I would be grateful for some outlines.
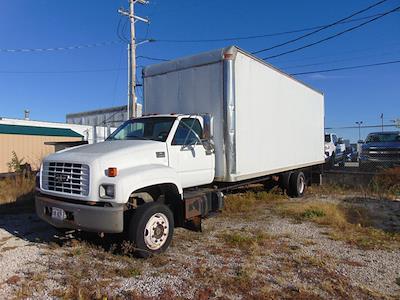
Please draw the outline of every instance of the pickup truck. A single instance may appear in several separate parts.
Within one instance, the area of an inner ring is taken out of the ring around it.
[[[361,152],[359,160],[359,168],[362,170],[373,170],[379,168],[387,168],[391,167],[400,166],[400,131],[389,131],[387,132],[374,132],[369,134],[366,139],[365,144],[363,144],[361,148]]]
[[[325,156],[326,166],[329,168],[333,167],[334,165],[338,163],[340,167],[344,167],[345,161],[346,161],[345,150],[345,144],[344,144],[342,139],[337,137],[337,135],[333,133],[325,133],[325,142],[324,146]]]
[[[201,230],[201,220],[222,210],[224,202],[224,195],[233,189],[254,183],[273,184],[278,185],[293,197],[302,197],[308,184],[320,182],[321,167],[324,162],[323,144],[324,116],[324,95],[236,47],[229,47],[147,67],[143,73],[145,100],[145,116],[126,121],[102,143],[80,146],[55,153],[44,159],[37,179],[36,211],[40,218],[58,228],[67,228],[100,233],[117,233],[124,232],[135,245],[138,255],[146,257],[166,250],[171,241],[174,227],[182,227],[193,230]],[[303,145],[293,152],[293,145]]]

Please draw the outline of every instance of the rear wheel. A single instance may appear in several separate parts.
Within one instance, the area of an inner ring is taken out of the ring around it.
[[[306,187],[306,181],[305,174],[302,172],[295,172],[290,176],[289,185],[289,196],[294,197],[302,197],[304,194]]]
[[[345,168],[345,159],[346,157],[343,153],[343,156],[339,163],[339,167],[343,168],[344,166]]]
[[[146,258],[152,255],[164,252],[170,244],[172,239],[174,227],[174,220],[173,215],[169,207],[164,204],[155,202],[150,202],[142,205],[137,208],[132,216],[128,232],[129,238],[134,244],[135,248],[135,252],[138,256]]]

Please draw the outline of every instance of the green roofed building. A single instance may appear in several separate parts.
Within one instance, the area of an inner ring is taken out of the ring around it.
[[[13,152],[15,152],[19,159],[24,159],[23,163],[29,163],[33,169],[39,169],[43,157],[55,151],[55,146],[58,143],[70,143],[83,141],[83,136],[80,134],[68,128],[61,128],[45,127],[22,125],[18,125],[0,124],[0,174],[14,170],[9,170],[7,164],[11,161]]]

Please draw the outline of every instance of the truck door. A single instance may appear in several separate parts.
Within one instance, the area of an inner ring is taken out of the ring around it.
[[[214,178],[214,172],[215,158],[214,154],[206,151],[200,140],[203,135],[203,131],[199,119],[195,118],[182,118],[176,130],[168,150],[169,154],[169,165],[178,172],[183,188],[201,185],[211,183]]]

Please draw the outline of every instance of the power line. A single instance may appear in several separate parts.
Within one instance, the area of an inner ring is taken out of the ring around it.
[[[355,16],[365,12],[383,3],[389,1],[387,0],[382,0],[378,2],[365,8],[350,15],[346,17],[324,26],[311,32],[293,39],[287,41],[282,43],[277,44],[273,46],[256,51],[252,52],[252,54],[257,54],[262,52],[267,51],[290,44],[303,39],[324,30],[339,24],[345,21],[350,19]]]
[[[388,49],[396,49],[396,54],[398,51],[397,49],[400,44],[399,41],[398,43],[382,44],[378,47],[369,47],[357,48],[345,51],[336,51],[333,53],[326,54],[324,55],[300,57],[296,58],[286,59],[279,63],[296,63],[301,62],[312,61],[320,59],[333,58],[338,57],[336,58],[341,58],[346,54],[364,53],[369,51],[372,50],[381,50],[383,45],[383,48]],[[281,68],[285,68],[285,66],[280,66]]]
[[[60,51],[80,49],[100,47],[113,45],[117,45],[121,43],[129,43],[129,40],[125,37],[125,33],[127,26],[128,21],[126,20],[121,28],[122,17],[118,22],[117,29],[117,36],[120,41],[99,42],[99,43],[76,45],[60,47],[40,48],[16,48],[14,49],[0,48],[0,53],[3,52],[15,53],[20,52],[43,52]],[[191,40],[177,39],[149,39],[153,42],[181,43],[214,42],[243,40],[277,36],[303,32],[323,28],[328,25],[321,25],[319,26],[309,27],[295,30],[272,33],[257,35],[234,37],[223,38],[213,39],[195,39]],[[383,12],[378,14],[376,14],[364,17],[351,19],[346,21],[341,22],[340,24],[350,23],[378,16],[382,16]]]
[[[87,73],[108,72],[114,72],[118,71],[127,70],[127,68],[106,68],[104,69],[81,70],[72,70],[52,71],[16,71],[0,70],[0,74],[59,74],[80,73]]]
[[[356,26],[352,27],[340,32],[325,38],[317,41],[297,48],[287,51],[274,55],[267,57],[261,59],[265,60],[270,59],[282,56],[288,54],[296,52],[313,46],[332,39],[339,36],[352,31],[370,23],[386,16],[400,9],[400,6],[396,7],[396,8],[386,12],[381,15],[370,20],[362,23]]]
[[[0,52],[16,53],[17,52],[37,52],[60,51],[71,50],[80,49],[91,48],[107,46],[120,44],[122,42],[116,41],[107,41],[109,42],[104,42],[89,44],[77,45],[61,47],[41,48],[28,48],[8,49],[0,48]]]
[[[124,24],[121,31],[121,26],[122,18],[120,17],[117,27],[117,32],[116,30],[117,36],[121,42],[129,44],[129,40],[125,37],[124,31],[125,31],[128,20],[126,19],[124,20]]]
[[[57,74],[80,73],[88,73],[105,72],[109,72],[124,71],[128,69],[125,67],[123,68],[106,68],[102,69],[82,70],[74,70],[52,71],[5,71],[0,70],[0,74]],[[361,65],[344,67],[330,69],[318,70],[306,72],[293,73],[289,75],[301,75],[317,73],[331,72],[336,71],[354,69],[378,66],[391,64],[400,63],[400,60],[393,60],[395,61],[380,62],[378,63]],[[138,65],[137,68],[141,68],[146,67],[142,65]]]
[[[195,43],[212,42],[235,41],[255,39],[263,38],[268,37],[272,37],[286,35],[295,33],[299,33],[308,31],[322,28],[328,25],[317,25],[319,26],[307,27],[305,28],[279,32],[262,34],[257,35],[241,36],[224,38],[206,39],[160,39],[154,38],[154,41],[158,42],[167,43]],[[341,24],[352,23],[354,22],[372,18],[378,16],[382,15],[380,12],[379,14],[375,14],[363,17],[351,19],[345,21],[339,23]]]
[[[160,58],[146,56],[140,55],[141,56],[137,56],[137,58],[141,58],[155,61],[169,61],[168,59]]]
[[[332,60],[328,61],[320,62],[305,64],[298,65],[280,66],[280,68],[287,70],[287,69],[302,68],[306,67],[323,65],[335,63],[351,61],[367,58],[376,57],[382,57],[400,53],[398,52],[400,51],[391,51],[393,52],[389,52],[378,54],[373,54],[360,56],[354,57],[348,57],[348,58]]]
[[[354,66],[344,67],[328,69],[311,71],[307,72],[303,72],[295,73],[289,74],[293,76],[299,75],[302,75],[318,73],[324,73],[337,71],[346,70],[357,69],[370,67],[386,65],[400,63],[400,60],[395,60],[393,61],[381,62],[377,63],[360,65]]]

